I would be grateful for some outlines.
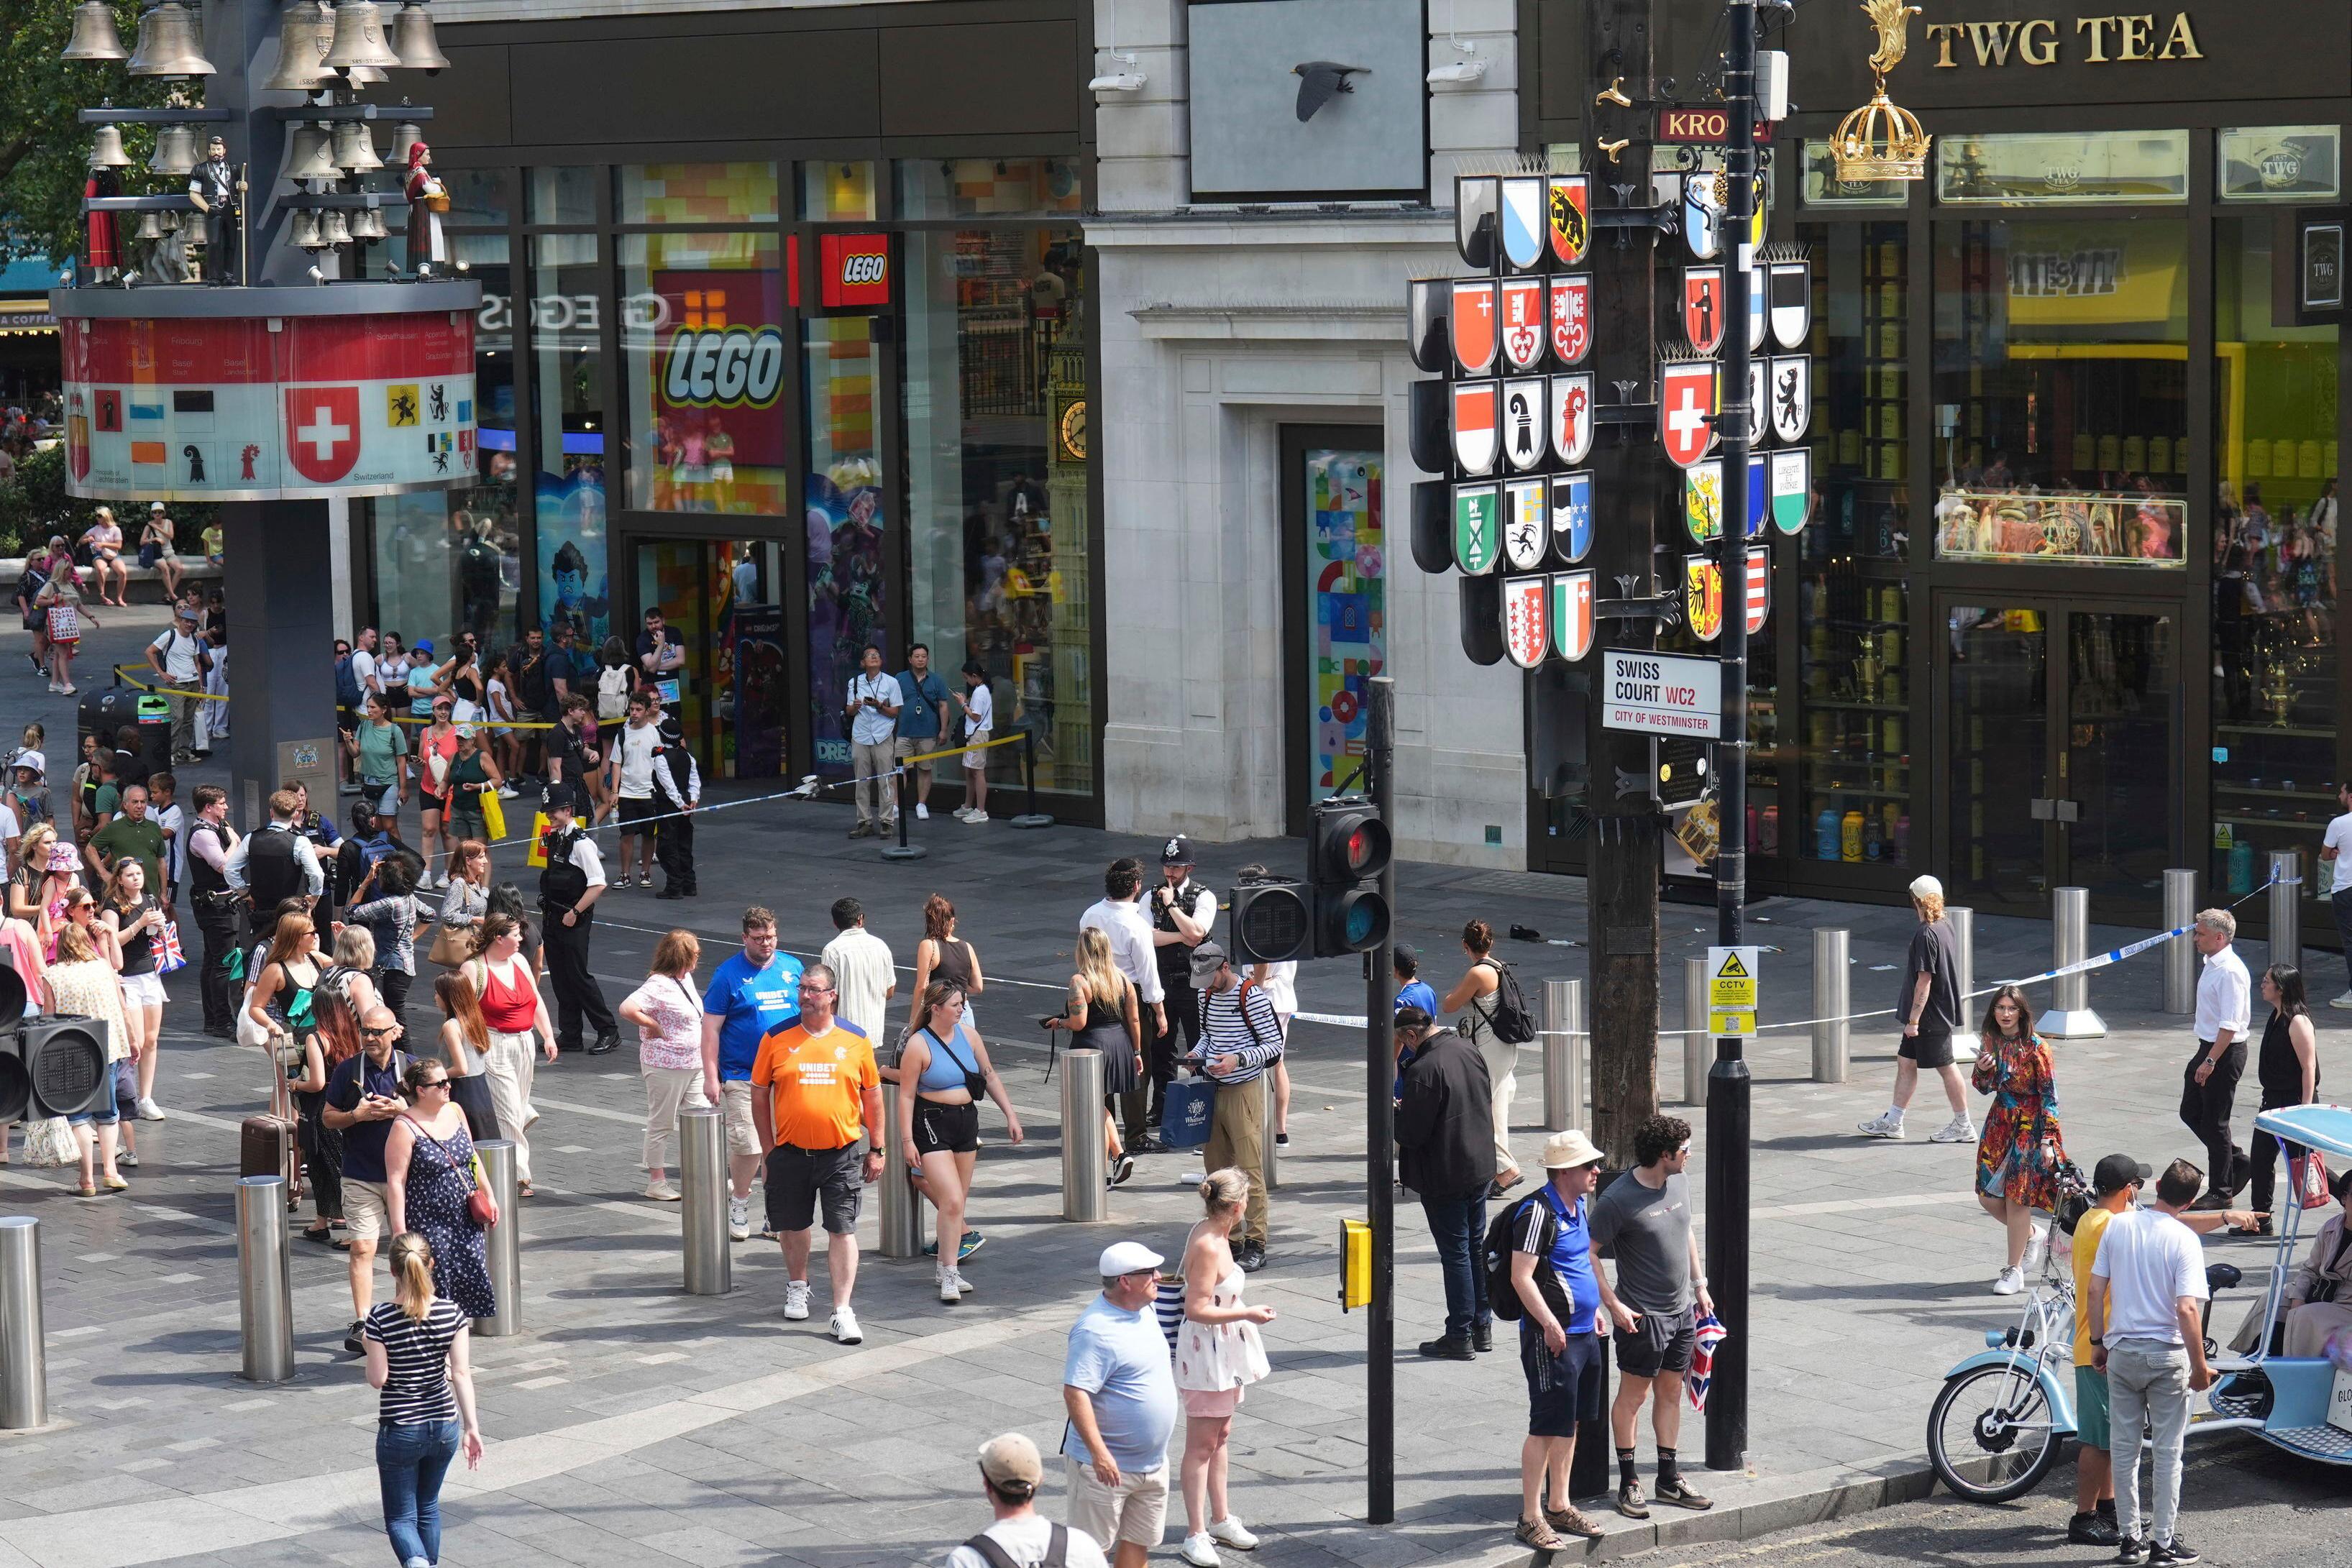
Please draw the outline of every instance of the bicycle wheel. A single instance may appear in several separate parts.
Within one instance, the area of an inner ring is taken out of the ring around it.
[[[1927,1428],[1929,1456],[1936,1473],[1951,1493],[1970,1500],[1991,1503],[2011,1500],[2032,1490],[2055,1463],[2063,1445],[2053,1425],[2053,1413],[2031,1362],[1988,1364],[1949,1379],[1932,1406]]]

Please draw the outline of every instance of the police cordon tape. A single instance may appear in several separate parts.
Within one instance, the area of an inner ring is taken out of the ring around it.
[[[2126,944],[2064,967],[2028,977],[1999,981],[1971,991],[1959,999],[1966,1001],[1995,993],[2005,987],[2037,985],[2108,967],[2193,932],[2194,922]],[[1841,1017],[1756,1024],[1756,1032],[1811,1028],[1819,1023],[1849,1022],[1895,1015],[1895,1008],[1845,1014]],[[1292,1014],[1294,1019],[1344,1028],[1363,1029],[1369,1026],[1365,1015],[1340,1015],[1302,1011]],[[2268,891],[2273,886],[2301,886],[2302,877],[2273,879],[2228,905],[2231,910]]]

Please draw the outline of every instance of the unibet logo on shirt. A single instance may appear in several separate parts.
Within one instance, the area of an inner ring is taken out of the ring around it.
[[[777,1143],[814,1150],[839,1149],[866,1135],[863,1103],[864,1092],[879,1086],[879,1073],[868,1039],[856,1026],[836,1019],[826,1032],[814,1036],[798,1022],[770,1031],[761,1040],[751,1076],[753,1086],[770,1091],[773,1132]]]

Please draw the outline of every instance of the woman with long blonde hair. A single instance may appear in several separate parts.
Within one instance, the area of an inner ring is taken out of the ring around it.
[[[394,1237],[388,1249],[394,1299],[373,1306],[362,1326],[367,1381],[381,1393],[375,1454],[386,1533],[403,1568],[429,1568],[440,1560],[441,1531],[439,1495],[446,1472],[462,1448],[469,1469],[478,1467],[483,1448],[469,1362],[469,1319],[457,1302],[436,1294],[432,1249],[423,1235],[408,1230]]]
[[[1071,1049],[1092,1049],[1100,1051],[1104,1065],[1105,1114],[1108,1185],[1116,1186],[1131,1177],[1135,1161],[1125,1151],[1111,1108],[1114,1102],[1128,1101],[1132,1121],[1139,1123],[1143,1107],[1131,1102],[1143,1094],[1145,1066],[1138,996],[1134,987],[1116,967],[1106,932],[1091,925],[1079,932],[1065,1013],[1047,1023],[1071,1031]]]
[[[1229,1238],[1242,1220],[1250,1192],[1249,1176],[1240,1168],[1226,1167],[1207,1174],[1198,1188],[1205,1214],[1187,1237],[1183,1256],[1183,1317],[1174,1346],[1175,1381],[1187,1420],[1180,1482],[1188,1522],[1181,1555],[1198,1568],[1216,1568],[1219,1542],[1246,1551],[1255,1548],[1257,1538],[1230,1513],[1227,1496],[1228,1448],[1231,1424],[1247,1385],[1270,1375],[1258,1330],[1276,1317],[1275,1307],[1244,1302],[1245,1276],[1235,1263]]]

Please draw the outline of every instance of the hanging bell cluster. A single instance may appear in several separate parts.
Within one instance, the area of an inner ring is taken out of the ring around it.
[[[354,241],[382,240],[387,237],[387,227],[381,210],[376,208],[366,208],[352,213],[349,216],[348,226],[350,236]]]
[[[196,15],[176,0],[164,0],[141,16],[137,44],[128,59],[127,71],[133,76],[173,77],[207,76],[215,73],[215,67],[202,53]]]
[[[85,0],[75,8],[71,36],[59,58],[68,62],[110,62],[128,59],[128,52],[121,43],[112,8],[105,0]]]

